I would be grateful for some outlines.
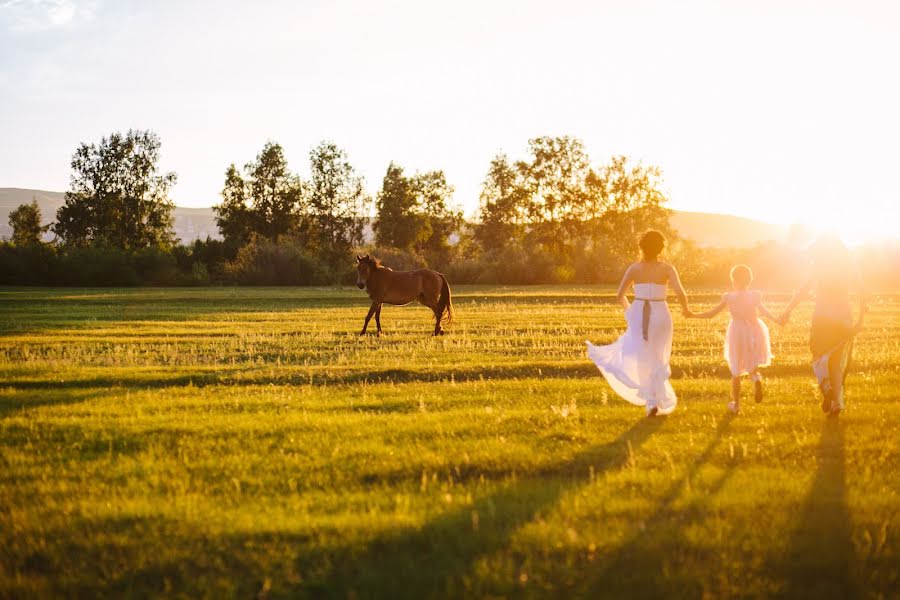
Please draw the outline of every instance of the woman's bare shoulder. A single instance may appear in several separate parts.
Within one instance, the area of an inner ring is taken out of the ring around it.
[[[678,273],[676,268],[673,264],[665,262],[660,262],[661,265],[665,271],[666,274],[670,276],[677,276]]]
[[[636,263],[632,263],[627,267],[625,271],[625,275],[629,275],[634,276],[635,274],[640,272],[641,268],[641,263],[637,262]]]

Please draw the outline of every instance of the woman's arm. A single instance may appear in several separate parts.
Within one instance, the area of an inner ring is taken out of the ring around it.
[[[669,281],[671,284],[678,300],[682,308],[682,312],[687,316],[692,314],[690,310],[686,293],[681,282],[677,271],[673,265],[669,265]]]
[[[626,310],[629,308],[630,304],[626,296],[629,287],[633,282],[634,278],[632,273],[633,265],[628,267],[619,286],[616,299]]]
[[[793,309],[802,301],[808,299],[811,288],[811,282],[807,282],[802,287],[797,290],[789,303],[781,315],[775,320],[781,325],[786,324]]]
[[[719,313],[727,306],[727,302],[724,296],[719,304],[713,308],[704,312],[698,313],[692,313],[688,316],[692,316],[696,318],[711,318]]]

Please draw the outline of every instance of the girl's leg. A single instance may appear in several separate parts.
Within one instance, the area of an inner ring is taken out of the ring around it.
[[[758,368],[751,370],[750,377],[754,384],[754,398],[755,402],[760,403],[763,398],[763,392],[761,380],[761,375],[759,372]]]
[[[740,402],[741,378],[740,376],[734,376],[732,379],[732,402],[729,403],[728,407],[731,411],[735,413],[739,412],[740,408],[739,404]]]

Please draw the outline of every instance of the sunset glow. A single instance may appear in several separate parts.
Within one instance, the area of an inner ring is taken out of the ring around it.
[[[405,2],[374,3],[349,0],[328,3],[138,2],[3,0],[0,4],[0,130],[0,185],[64,191],[68,183],[70,155],[79,142],[131,127],[152,128],[163,138],[163,166],[180,175],[172,197],[181,206],[210,206],[218,201],[227,164],[252,158],[267,139],[283,144],[289,162],[302,172],[308,151],[324,138],[344,147],[374,195],[391,159],[411,170],[443,169],[456,189],[455,200],[472,216],[489,161],[501,149],[514,158],[524,153],[528,138],[545,134],[581,137],[594,162],[619,153],[662,167],[673,209],[734,214],[776,223],[802,222],[815,229],[837,227],[849,238],[895,234],[898,196],[894,173],[900,157],[900,80],[893,76],[900,51],[900,8],[890,2],[756,2],[742,5],[713,2],[464,2],[440,5]]]

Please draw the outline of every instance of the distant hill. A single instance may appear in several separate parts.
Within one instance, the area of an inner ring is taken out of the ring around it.
[[[788,227],[730,215],[680,211],[672,211],[671,224],[681,235],[694,241],[700,246],[711,247],[749,247],[765,240],[784,240]],[[0,237],[9,237],[13,233],[7,221],[9,213],[21,204],[30,202],[32,197],[36,198],[41,209],[45,225],[53,221],[58,208],[64,203],[64,193],[58,192],[12,188],[0,188]],[[176,235],[181,242],[190,242],[196,239],[204,239],[208,236],[217,240],[221,237],[214,219],[212,208],[196,208],[176,207],[174,214]],[[47,234],[46,240],[52,239],[52,234]]]
[[[40,207],[44,224],[54,221],[58,208],[64,204],[64,193],[47,191],[15,188],[0,188],[0,237],[9,238],[13,232],[8,222],[10,212],[22,204],[31,202],[32,198],[36,199]],[[176,207],[174,211],[174,224],[176,235],[181,242],[190,242],[196,239],[204,239],[208,236],[217,240],[221,237],[216,225],[212,208],[196,208]],[[45,234],[45,240],[49,241],[53,239],[53,233]]]
[[[772,224],[766,222],[730,215],[682,211],[673,211],[669,223],[681,236],[692,240],[699,245],[705,247],[720,247],[741,248],[753,246],[761,242],[773,240],[785,241],[789,226]]]

